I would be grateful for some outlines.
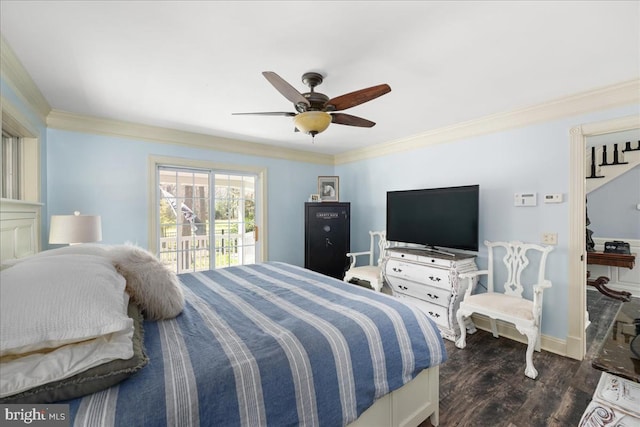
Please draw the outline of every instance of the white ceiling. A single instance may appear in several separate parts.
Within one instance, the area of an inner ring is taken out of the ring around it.
[[[0,1],[1,32],[53,109],[330,154],[335,154],[380,143],[399,140],[453,124],[526,107],[600,87],[640,78],[640,2],[636,1],[340,1],[20,1]],[[273,70],[301,92],[307,91],[300,78],[308,70],[322,73],[326,80],[316,90],[331,97],[387,82],[393,92],[344,112],[377,122],[371,129],[333,124],[312,143],[310,136],[294,132],[291,117],[233,116],[232,112],[294,111],[293,107],[260,73]]]

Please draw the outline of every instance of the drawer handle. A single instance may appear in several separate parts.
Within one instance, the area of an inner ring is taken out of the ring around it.
[[[440,315],[431,311],[429,311],[429,314],[433,317],[440,317]]]
[[[394,272],[402,272],[402,270],[403,269],[394,267],[392,268]]]
[[[434,295],[430,293],[427,293],[427,297],[428,296],[433,299],[438,299],[439,297],[438,295]]]
[[[402,290],[406,290],[409,288],[407,287],[402,285],[398,285],[398,287]]]
[[[441,278],[439,277],[429,276],[429,278],[431,281],[435,281],[437,282],[441,281]]]

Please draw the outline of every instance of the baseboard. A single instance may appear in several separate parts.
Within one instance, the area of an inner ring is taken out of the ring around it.
[[[542,335],[541,338],[541,349],[546,351],[566,357],[572,357],[567,354],[567,342],[558,338]],[[526,344],[527,342],[526,337],[518,332],[514,325],[503,321],[498,320],[497,323],[498,332],[500,336],[519,342]],[[481,315],[473,314],[472,319],[477,328],[491,333],[491,325],[488,317]]]

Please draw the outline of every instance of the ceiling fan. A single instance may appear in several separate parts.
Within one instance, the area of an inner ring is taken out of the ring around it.
[[[301,93],[273,71],[264,71],[263,75],[283,96],[293,103],[296,112],[270,112],[232,113],[236,115],[253,115],[284,116],[293,117],[296,132],[301,131],[314,137],[328,128],[330,123],[360,127],[373,127],[375,123],[366,119],[351,115],[337,112],[359,105],[383,95],[391,91],[390,85],[383,84],[348,93],[331,99],[323,93],[315,92],[314,88],[323,82],[323,76],[315,72],[308,72],[302,75],[302,82],[310,88],[309,92]]]

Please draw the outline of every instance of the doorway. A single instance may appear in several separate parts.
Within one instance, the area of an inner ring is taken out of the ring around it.
[[[169,268],[177,273],[209,270],[231,266],[257,263],[266,259],[267,238],[265,205],[266,199],[265,169],[222,164],[188,159],[150,156],[149,166],[150,180],[150,214],[149,247]]]
[[[160,193],[158,208],[159,223],[157,232],[159,241],[158,254],[163,263],[177,273],[207,270],[237,265],[252,264],[256,262],[256,178],[255,174],[225,173],[209,169],[191,169],[169,166],[158,166],[158,185]]]
[[[587,304],[586,297],[586,203],[585,167],[587,143],[589,137],[635,129],[640,129],[640,116],[634,115],[605,121],[585,124],[573,127],[570,131],[570,174],[569,197],[569,213],[570,217],[569,226],[569,273],[568,300],[573,303],[568,304],[568,330],[566,344],[566,356],[582,361],[586,353]]]

